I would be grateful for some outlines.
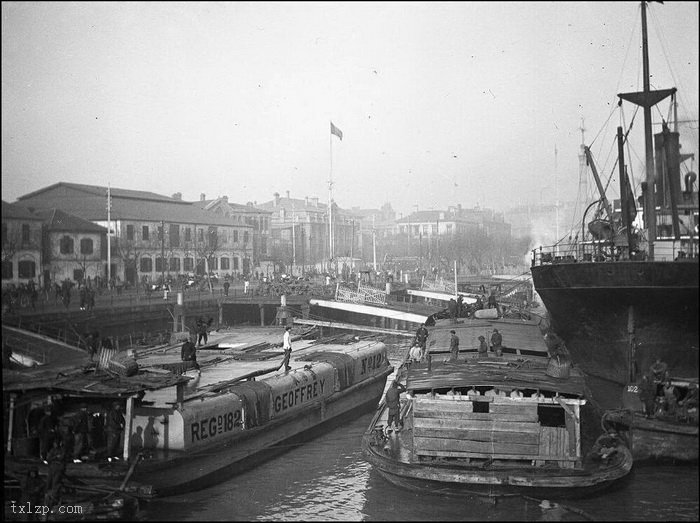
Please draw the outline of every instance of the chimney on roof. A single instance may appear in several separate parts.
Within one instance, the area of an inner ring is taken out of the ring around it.
[[[181,192],[177,192],[173,194],[172,193],[172,198],[176,200],[182,200],[182,194]]]
[[[319,206],[318,201],[318,197],[312,197],[311,199],[314,206],[318,208]]]
[[[200,201],[204,201],[206,200],[205,193],[201,193],[200,196]]]
[[[225,194],[222,198],[224,202],[228,203],[228,196],[226,195]]]
[[[287,199],[290,199],[290,191],[288,190],[287,189],[286,194]]]
[[[309,197],[307,196],[305,196],[305,206],[308,207],[309,205]]]
[[[274,196],[274,205],[275,207],[279,206],[280,200],[280,196],[278,192],[275,192],[273,196]]]

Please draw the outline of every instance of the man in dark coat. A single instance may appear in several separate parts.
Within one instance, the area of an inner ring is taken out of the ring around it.
[[[47,408],[44,413],[38,424],[38,430],[40,445],[40,459],[47,461],[48,457],[48,453],[50,450],[55,431],[55,423],[53,418],[51,409]]]
[[[497,329],[494,329],[491,337],[491,341],[492,349],[496,354],[499,358],[502,354],[502,336]]]
[[[393,381],[391,386],[385,395],[385,400],[388,410],[387,429],[391,428],[394,423],[396,428],[403,427],[403,422],[400,418],[400,393],[406,390],[405,387],[396,381]]]
[[[457,361],[459,353],[459,339],[454,330],[451,330],[450,333],[451,334],[450,339],[450,352],[451,354],[450,361]]]
[[[114,402],[113,407],[109,412],[107,416],[106,426],[107,438],[107,457],[110,459],[117,456],[120,440],[125,424],[125,419],[121,411],[121,406],[118,402]]]

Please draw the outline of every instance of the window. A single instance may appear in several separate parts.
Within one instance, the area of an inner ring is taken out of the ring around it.
[[[217,228],[213,226],[210,226],[208,230],[208,247],[211,249],[216,249],[218,244]]]
[[[163,260],[164,259],[159,256],[155,258],[155,271],[158,272],[163,272],[165,269],[164,262],[163,264]]]
[[[143,225],[145,226],[142,226],[142,238],[144,241],[148,241],[149,239],[149,228],[147,225]]]
[[[6,245],[8,242],[8,230],[7,225],[6,223],[2,223],[2,245]]]
[[[13,265],[12,261],[3,261],[2,264],[2,279],[12,279],[13,277]]]
[[[30,228],[29,224],[22,224],[21,229],[21,240],[23,245],[29,244],[30,240]]]
[[[233,233],[233,241],[234,243],[238,243],[239,239],[239,232],[238,230],[234,230]]]
[[[130,224],[129,223],[126,227],[126,239],[130,241],[134,239],[134,226]]]
[[[86,255],[92,254],[93,252],[93,240],[89,238],[83,238],[80,242],[80,253]]]
[[[243,236],[243,242],[246,243],[249,241],[249,235],[248,231],[244,231]]]
[[[239,270],[239,258],[235,257],[233,259],[233,270]]]
[[[214,270],[218,270],[218,258],[214,257],[211,257],[209,260],[209,267],[210,271]]]
[[[219,237],[222,244],[227,244],[228,242],[228,236],[227,231],[223,230],[222,231]]]
[[[194,259],[190,257],[186,257],[185,259],[184,257],[184,271],[188,272],[192,272],[194,268]]]
[[[158,227],[157,225],[157,235],[158,241],[164,240],[163,239],[163,227],[159,225]]]
[[[179,272],[180,270],[180,258],[176,257],[174,257],[170,259],[170,271]]]
[[[178,224],[170,224],[169,229],[169,239],[171,247],[176,248],[180,246],[180,230]]]
[[[191,235],[191,230],[188,226],[186,229],[185,227],[185,242],[189,242],[192,240]]]
[[[141,257],[140,262],[140,272],[152,272],[152,259],[149,257]]]
[[[60,240],[60,254],[74,254],[74,242],[72,238],[68,236],[63,236]]]
[[[224,270],[229,270],[230,268],[230,258],[226,257],[222,257],[220,262],[221,264],[221,269]]]
[[[83,273],[82,269],[74,269],[73,274],[73,280],[78,282],[83,280],[84,273]]]
[[[199,229],[198,231],[197,229],[198,235],[198,241],[200,242],[204,242],[204,233],[203,229]]]

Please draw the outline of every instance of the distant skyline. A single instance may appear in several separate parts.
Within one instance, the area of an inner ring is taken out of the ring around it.
[[[330,176],[335,200],[342,208],[378,208],[388,201],[398,213],[479,205],[499,210],[530,202],[577,199],[582,121],[601,173],[614,172],[613,135],[603,127],[617,103],[617,93],[642,89],[639,2],[93,2],[2,2],[2,199],[12,203],[20,196],[58,182],[83,183],[171,194],[179,192],[189,201],[226,195],[235,203],[270,201],[275,193],[293,198],[316,197],[327,204]],[[683,151],[698,153],[698,2],[667,2],[648,4],[652,88],[678,87],[679,119],[691,121],[681,128]],[[631,172],[637,185],[643,176],[642,112],[638,112],[631,136]],[[625,123],[632,121],[634,109],[625,106]],[[330,132],[330,121],[342,132],[342,138]],[[667,101],[655,113],[667,116]]]

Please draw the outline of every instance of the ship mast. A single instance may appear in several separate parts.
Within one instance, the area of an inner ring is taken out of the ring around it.
[[[654,258],[654,243],[656,239],[656,228],[655,173],[652,134],[652,127],[651,108],[662,100],[675,93],[676,88],[650,91],[649,68],[648,37],[647,29],[646,2],[642,0],[641,5],[642,31],[643,70],[643,92],[621,93],[617,97],[643,107],[646,160],[645,167],[646,175],[643,187],[644,207],[644,223],[648,233],[648,252],[650,259]]]

